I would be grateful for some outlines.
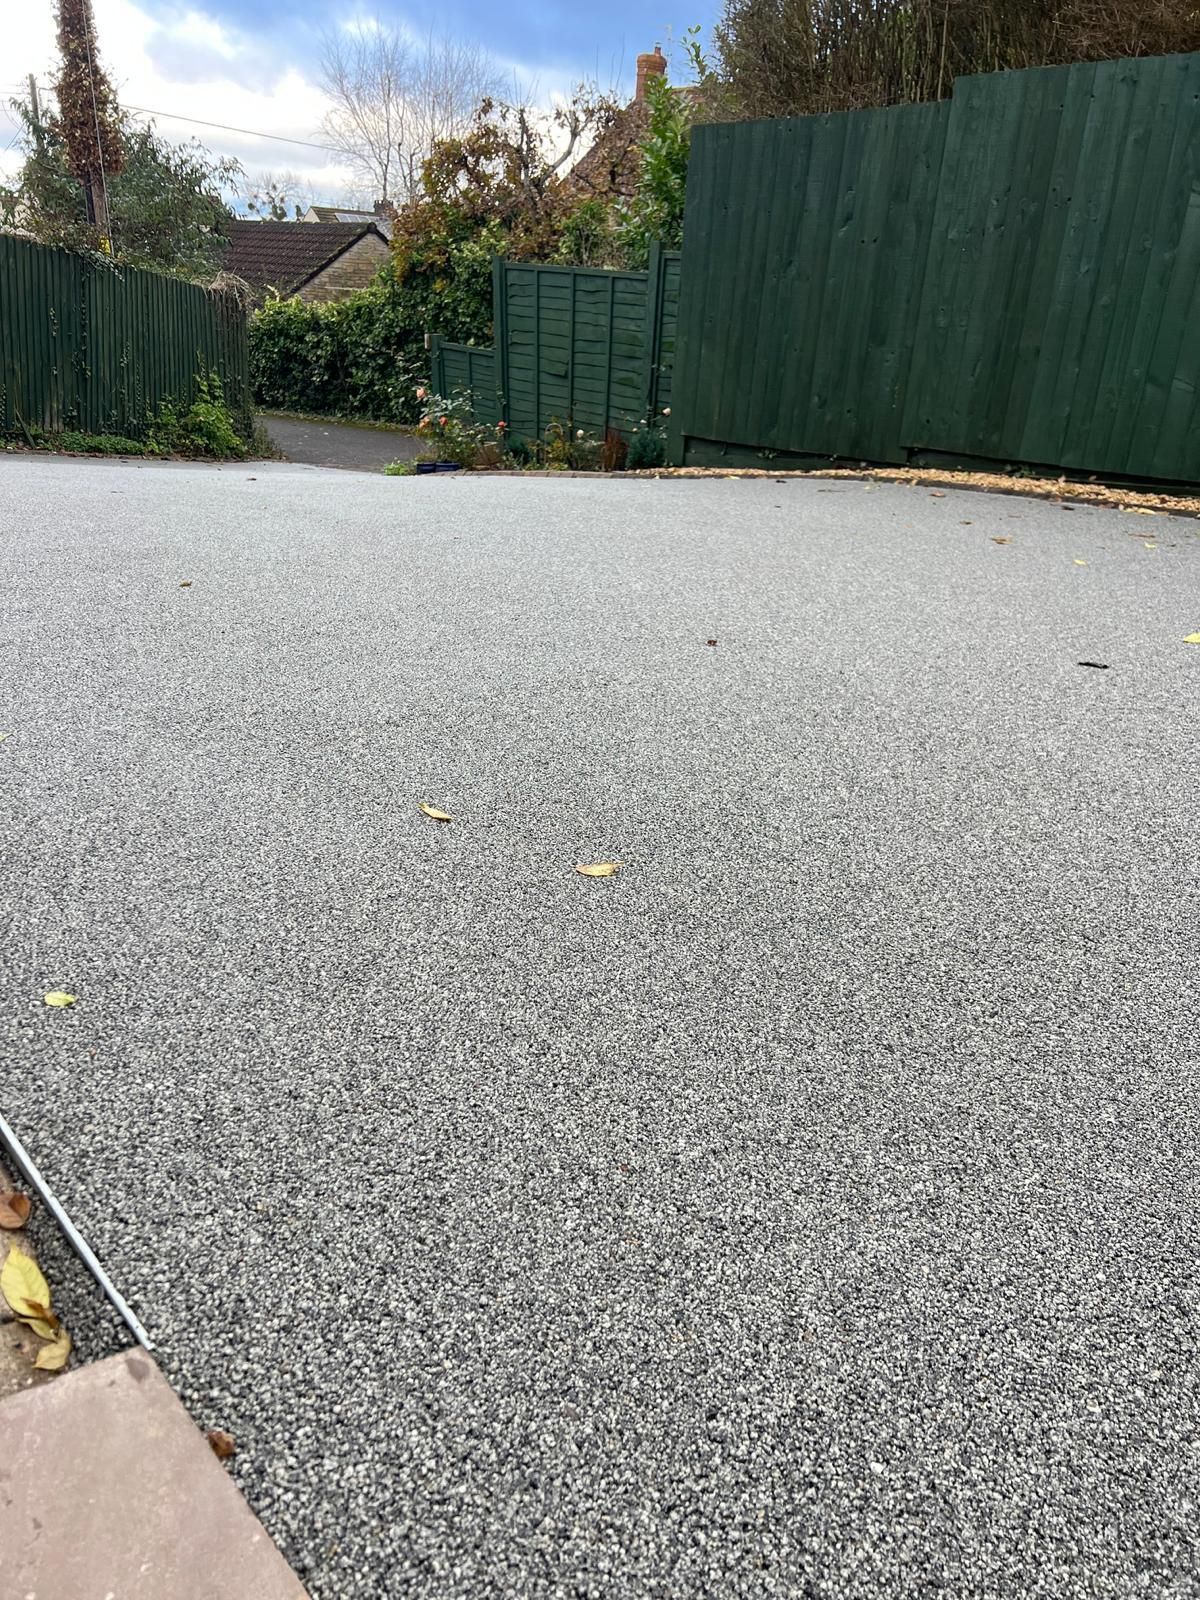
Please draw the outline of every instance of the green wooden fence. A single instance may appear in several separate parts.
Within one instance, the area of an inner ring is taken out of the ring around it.
[[[492,425],[502,419],[497,381],[495,351],[493,347],[477,347],[445,341],[435,335],[433,339],[431,360],[433,375],[432,386],[437,394],[447,397],[458,395],[467,397],[474,417],[480,422]]]
[[[648,271],[642,273],[497,261],[493,270],[495,346],[475,347],[433,340],[432,383],[438,394],[469,393],[475,417],[484,422],[505,421],[513,438],[538,438],[553,421],[599,435],[609,427],[628,435],[643,418],[670,405],[680,279],[680,254],[655,250]]]
[[[250,397],[245,313],[232,298],[159,273],[103,265],[77,254],[0,233],[0,430],[14,435],[34,426],[52,434],[68,430],[139,437],[164,401],[189,401],[198,372],[217,371],[231,412],[245,427],[249,425]]]
[[[1200,54],[995,74],[959,80],[947,102],[819,117],[701,127],[694,134],[689,176],[670,451],[674,461],[758,460],[780,456],[894,461],[937,455],[1188,482],[1200,482]]]

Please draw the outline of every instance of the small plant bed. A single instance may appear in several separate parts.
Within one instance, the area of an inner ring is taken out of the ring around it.
[[[669,407],[658,416],[640,419],[628,440],[617,430],[608,428],[602,436],[553,418],[539,438],[513,438],[505,421],[489,424],[474,419],[467,396],[445,397],[418,387],[416,395],[423,408],[415,433],[427,446],[415,461],[393,462],[382,469],[386,476],[411,476],[458,469],[479,471],[584,474],[647,470],[661,467],[666,455],[665,420]]]
[[[253,431],[253,445],[248,444],[226,404],[219,376],[215,372],[197,374],[194,394],[188,402],[164,401],[142,439],[115,434],[92,434],[72,429],[54,433],[30,424],[23,424],[20,433],[3,439],[3,448],[10,452],[27,451],[113,457],[159,459],[242,460],[255,453],[276,454],[261,430]]]

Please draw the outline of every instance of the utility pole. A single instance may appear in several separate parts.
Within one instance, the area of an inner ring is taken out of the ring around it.
[[[27,79],[30,106],[33,119],[33,134],[38,153],[42,152],[44,142],[41,115],[41,107],[36,76],[31,72]]]

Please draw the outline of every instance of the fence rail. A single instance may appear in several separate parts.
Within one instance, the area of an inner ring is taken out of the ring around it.
[[[144,434],[164,401],[189,401],[199,372],[217,371],[232,415],[247,426],[251,414],[245,313],[232,298],[159,273],[105,265],[78,254],[0,233],[0,429],[11,434],[36,427],[50,433],[72,430],[137,437]]]

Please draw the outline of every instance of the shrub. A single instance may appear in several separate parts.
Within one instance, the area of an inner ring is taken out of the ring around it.
[[[198,375],[194,395],[185,411],[171,401],[162,405],[150,432],[147,448],[150,453],[221,459],[233,459],[245,457],[246,448],[225,402],[221,381],[216,371]]]
[[[499,458],[504,432],[503,424],[494,429],[473,419],[469,397],[462,395],[447,397],[434,394],[419,386],[413,396],[423,408],[416,430],[426,444],[422,459],[454,462],[465,468],[495,463]]]
[[[626,455],[625,468],[630,471],[651,469],[663,466],[666,458],[666,441],[660,419],[656,417],[642,420],[632,433]]]
[[[109,455],[145,456],[147,448],[145,442],[117,435],[92,435],[76,431],[68,431],[58,436],[40,434],[39,441],[45,448],[70,453],[81,453]]]
[[[461,247],[456,262],[447,268],[440,296],[418,279],[402,282],[393,268],[385,267],[372,284],[337,303],[306,304],[297,299],[267,301],[250,322],[250,369],[255,402],[259,407],[413,424],[421,411],[414,390],[429,373],[424,331],[432,327],[449,339],[468,341],[486,338],[491,316],[490,255],[472,242]]]

